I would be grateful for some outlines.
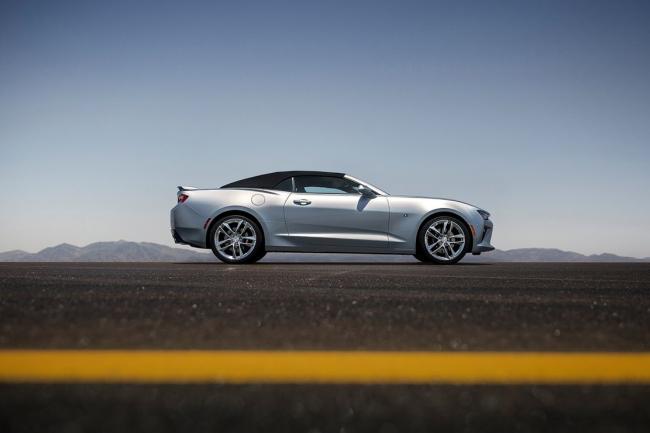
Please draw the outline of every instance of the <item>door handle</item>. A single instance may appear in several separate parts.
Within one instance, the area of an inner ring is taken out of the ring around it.
[[[311,201],[310,201],[306,199],[301,199],[299,200],[294,200],[293,203],[297,205],[303,206],[311,204]]]

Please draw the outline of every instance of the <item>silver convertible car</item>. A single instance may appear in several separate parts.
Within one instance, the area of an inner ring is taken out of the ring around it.
[[[177,204],[171,211],[171,230],[175,242],[201,248],[210,248],[218,259],[228,263],[253,263],[269,252],[307,252],[409,254],[424,262],[443,264],[458,263],[468,251],[475,255],[495,249],[490,243],[493,226],[486,211],[465,203],[448,199],[401,196],[392,195],[368,183],[343,173],[308,171],[286,171],[260,175],[230,183],[220,188],[206,189],[178,186]]]

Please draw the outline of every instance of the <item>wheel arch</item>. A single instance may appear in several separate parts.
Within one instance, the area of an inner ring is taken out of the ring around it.
[[[250,219],[255,222],[262,232],[262,238],[264,243],[266,243],[266,234],[267,232],[265,227],[262,223],[262,220],[259,216],[247,209],[237,208],[229,208],[227,209],[223,209],[216,213],[211,219],[206,231],[205,238],[207,248],[211,248],[211,243],[210,234],[216,222],[223,218],[228,216],[239,215],[244,216]]]
[[[418,235],[421,229],[427,222],[436,217],[443,216],[448,216],[457,218],[464,224],[469,234],[469,242],[466,242],[465,252],[471,252],[474,244],[474,231],[471,224],[468,221],[461,213],[453,209],[436,209],[424,215],[417,227],[415,235],[415,244],[416,252],[419,248]]]

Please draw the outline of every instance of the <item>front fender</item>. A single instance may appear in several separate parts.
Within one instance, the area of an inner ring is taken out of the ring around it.
[[[482,219],[472,206],[451,200],[409,197],[390,197],[390,211],[391,217],[389,227],[389,239],[391,248],[398,252],[407,252],[414,253],[416,250],[418,230],[427,219],[437,215],[447,214],[455,216],[468,224],[472,233],[472,250],[476,241],[475,233],[483,232]]]

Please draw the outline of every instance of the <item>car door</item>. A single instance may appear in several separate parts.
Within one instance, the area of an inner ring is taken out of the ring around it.
[[[379,195],[372,197],[365,196],[354,190],[359,184],[346,178],[321,176],[296,176],[294,180],[294,191],[285,202],[285,219],[291,243],[300,249],[309,250],[353,251],[373,249],[384,249],[388,247],[388,234],[389,210],[387,198]]]

